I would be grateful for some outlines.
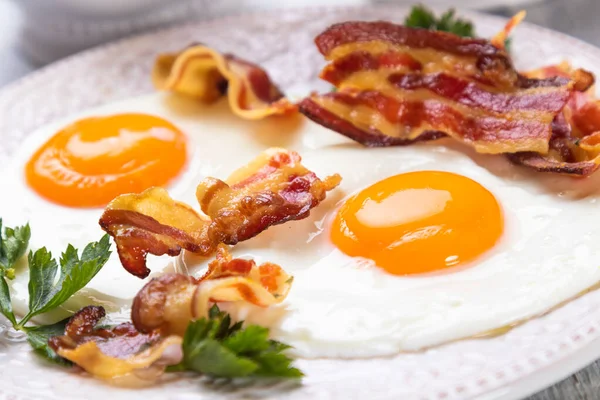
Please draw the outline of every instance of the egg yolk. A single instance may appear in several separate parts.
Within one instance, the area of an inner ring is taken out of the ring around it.
[[[26,179],[29,186],[46,199],[65,206],[76,207],[95,207],[104,206],[115,197],[124,193],[139,192],[153,186],[163,186],[179,174],[185,165],[187,156],[185,135],[172,124],[159,117],[143,114],[121,114],[102,117],[93,117],[80,120],[66,127],[57,133],[36,152],[25,167]]]
[[[390,274],[403,275],[426,273],[441,270],[471,261],[493,247],[503,232],[503,217],[499,204],[491,193],[475,181],[453,173],[429,171],[422,171],[393,176],[372,185],[345,202],[335,217],[331,232],[331,239],[338,248],[348,255],[370,259]]]

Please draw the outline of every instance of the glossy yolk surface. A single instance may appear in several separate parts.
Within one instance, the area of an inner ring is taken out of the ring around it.
[[[180,173],[186,162],[187,156],[185,135],[169,122],[158,117],[144,114],[120,114],[103,117],[94,117],[80,120],[62,129],[39,149],[26,165],[26,178],[29,185],[39,194],[49,200],[62,205],[74,207],[97,207],[105,205],[119,194],[141,191],[152,186],[163,186]]]
[[[503,232],[503,217],[499,204],[491,193],[478,183],[468,178],[448,172],[422,171],[393,176],[368,187],[347,201],[340,209],[334,220],[331,233],[332,242],[346,254],[370,259],[391,274],[404,275],[437,271],[471,261],[495,245]]]

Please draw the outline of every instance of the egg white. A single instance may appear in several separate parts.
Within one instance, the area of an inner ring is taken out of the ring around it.
[[[338,172],[344,181],[307,219],[274,227],[233,249],[234,256],[278,263],[295,278],[291,293],[281,306],[265,309],[237,304],[224,306],[236,316],[271,327],[273,336],[293,346],[297,355],[305,357],[365,357],[394,354],[400,351],[415,350],[499,328],[540,314],[600,281],[600,249],[593,240],[600,235],[600,224],[595,224],[600,176],[582,180],[540,174],[510,165],[503,157],[480,155],[449,141],[403,147],[368,149],[302,118],[273,118],[263,121],[245,121],[231,115],[225,101],[208,107],[186,99],[160,93],[107,105],[48,125],[31,135],[3,171],[0,186],[0,214],[8,227],[30,221],[32,228],[31,248],[47,247],[57,256],[70,243],[81,249],[88,242],[98,240],[103,233],[97,223],[102,209],[73,209],[51,204],[38,196],[25,184],[23,167],[37,148],[64,125],[86,116],[133,112],[143,112],[160,116],[175,124],[189,136],[190,162],[185,171],[169,188],[172,197],[196,206],[195,186],[206,175],[223,178],[268,147],[279,146],[299,151],[306,165],[320,176]],[[369,261],[344,255],[329,240],[329,225],[338,205],[351,194],[389,176],[417,170],[438,170],[458,173],[479,182],[496,196],[505,214],[505,231],[499,244],[467,268],[426,276],[401,277],[389,275]],[[95,303],[103,304],[115,319],[126,318],[131,300],[145,282],[126,273],[120,264],[115,251],[105,267],[87,287],[67,302],[61,310],[44,317],[46,322],[60,318],[84,305]],[[186,254],[178,258],[149,257],[149,266],[155,274],[170,271],[201,273],[208,260]],[[10,282],[15,310],[23,314],[27,303],[27,268],[21,268],[16,279]]]

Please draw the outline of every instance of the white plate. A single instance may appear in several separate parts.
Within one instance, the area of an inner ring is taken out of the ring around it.
[[[125,40],[86,52],[52,65],[0,90],[0,167],[29,133],[43,124],[93,106],[152,91],[149,74],[154,56],[159,52],[178,49],[192,41],[202,41],[224,51],[230,51],[259,63],[268,69],[274,79],[285,89],[318,85],[318,72],[324,62],[312,44],[314,36],[332,23],[347,20],[383,19],[401,22],[407,12],[407,7],[318,8],[254,14],[186,25]],[[515,399],[540,389],[584,366],[600,356],[600,291],[593,291],[544,316],[535,319],[499,337],[483,340],[464,340],[422,352],[369,360],[299,360],[298,365],[308,374],[302,387],[285,393],[285,398],[294,399],[498,399]],[[279,399],[283,395],[271,388],[240,388],[233,391],[228,387],[203,385],[196,380],[180,379],[160,386],[132,389],[120,388],[40,362],[20,338],[14,338],[9,330],[3,329],[0,339],[1,399],[107,399],[116,400],[143,397],[148,400],[233,398],[252,397]],[[567,36],[524,23],[514,35],[513,48],[519,68],[532,68],[567,58],[577,65],[599,73],[600,50]],[[506,21],[494,17],[466,12],[461,14],[476,21],[480,36],[490,36],[501,28]]]

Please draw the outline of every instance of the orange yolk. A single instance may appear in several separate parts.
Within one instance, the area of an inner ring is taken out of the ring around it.
[[[491,193],[475,181],[456,174],[444,172],[423,171],[392,176],[365,189],[344,203],[334,220],[331,233],[332,242],[347,255],[371,259],[380,267],[392,274],[399,275],[419,274],[441,270],[471,261],[493,247],[503,232],[503,217],[499,204]]]
[[[156,116],[141,114],[121,114],[103,117],[93,117],[80,120],[62,129],[39,149],[26,165],[26,178],[29,185],[39,194],[49,200],[62,205],[74,207],[95,207],[104,206],[115,197],[124,193],[139,192],[153,186],[163,186],[179,174],[185,165],[187,156],[185,135],[169,122]]]

